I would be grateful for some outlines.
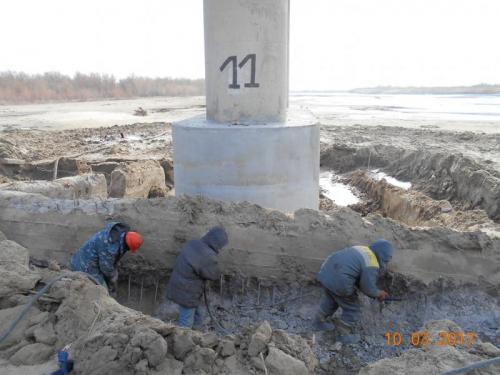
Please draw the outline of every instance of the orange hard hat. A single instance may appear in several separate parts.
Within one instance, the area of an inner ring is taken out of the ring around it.
[[[137,232],[132,231],[128,231],[125,237],[125,241],[127,245],[131,252],[136,252],[138,248],[142,245],[143,241],[143,237]]]

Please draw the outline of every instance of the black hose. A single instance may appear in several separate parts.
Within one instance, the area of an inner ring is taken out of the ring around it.
[[[208,301],[206,287],[206,282],[204,282],[203,286],[203,290],[205,306],[210,317],[213,323],[225,334],[229,334],[229,331],[222,326],[219,322],[213,315],[210,308]]]
[[[36,301],[51,288],[54,283],[65,277],[69,277],[71,278],[79,275],[64,273],[51,280],[31,298],[21,311],[17,315],[9,327],[0,337],[0,343],[4,341],[12,332],[15,328],[19,322],[26,314]],[[97,284],[99,284],[96,279],[91,276],[92,275],[85,274],[87,277]]]
[[[480,368],[492,365],[498,363],[500,363],[500,357],[495,358],[478,362],[472,364],[461,368],[452,370],[444,373],[441,375],[454,375],[466,373],[474,369]]]

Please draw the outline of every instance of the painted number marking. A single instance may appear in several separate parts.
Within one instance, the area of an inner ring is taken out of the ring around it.
[[[241,86],[238,83],[238,73],[237,68],[242,69],[247,63],[250,59],[251,69],[250,82],[244,84],[244,87],[249,88],[256,88],[260,87],[259,83],[256,83],[256,54],[249,54],[243,58],[243,60],[237,65],[237,56],[229,56],[220,67],[220,72],[224,71],[226,67],[230,64],[232,64],[232,83],[227,86],[231,89],[240,89]]]

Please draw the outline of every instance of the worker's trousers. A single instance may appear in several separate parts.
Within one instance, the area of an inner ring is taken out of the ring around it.
[[[351,296],[339,296],[334,294],[329,290],[323,287],[323,293],[320,302],[320,312],[325,318],[333,315],[340,306],[342,310],[341,320],[351,325],[355,324],[359,321],[361,313],[361,306],[358,295],[356,291]]]
[[[203,309],[199,306],[195,308],[190,308],[179,305],[179,309],[178,326],[182,327],[193,328],[199,328],[203,325],[204,317],[204,313]]]

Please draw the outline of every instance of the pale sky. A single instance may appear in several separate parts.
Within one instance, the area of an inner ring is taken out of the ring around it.
[[[483,83],[500,83],[500,0],[291,0],[290,86],[292,90],[312,90],[343,89],[381,85],[445,86]],[[204,77],[204,57],[202,0],[0,0],[0,71],[12,70],[33,73],[56,71],[71,75],[78,71],[108,73],[120,78],[133,74],[147,76],[200,78]]]

